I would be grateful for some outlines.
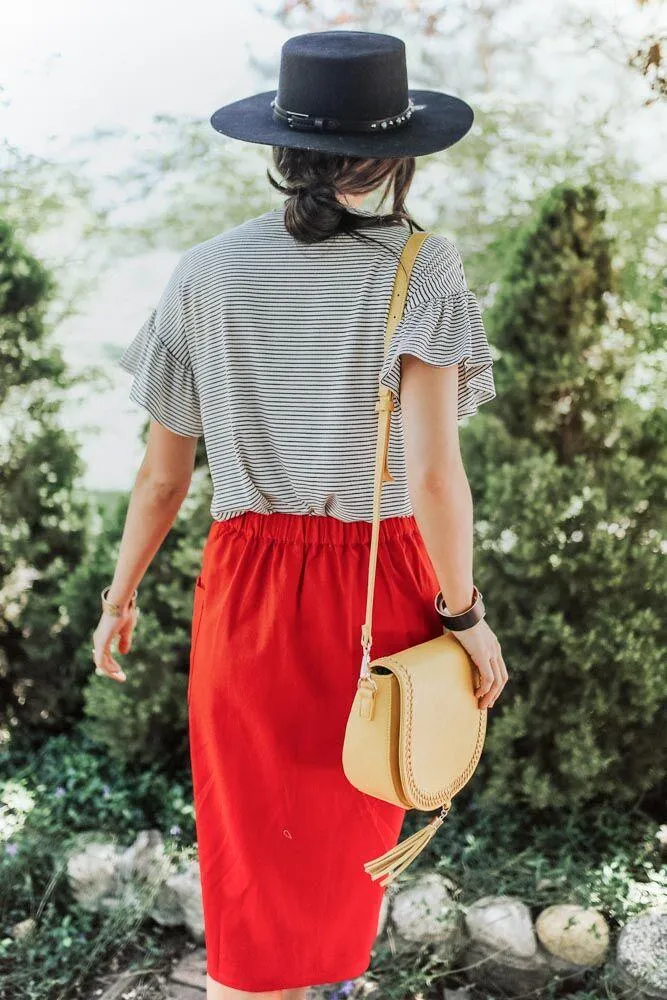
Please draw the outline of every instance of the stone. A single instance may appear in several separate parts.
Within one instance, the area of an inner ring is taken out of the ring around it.
[[[166,1000],[205,1000],[207,994],[200,989],[177,983],[169,983],[167,993]]]
[[[204,943],[204,923],[199,864],[197,860],[191,860],[183,871],[172,873],[166,880],[166,891],[173,892],[183,915],[183,922],[195,942]]]
[[[663,824],[658,829],[656,836],[656,843],[658,848],[662,853],[667,854],[667,824]]]
[[[202,948],[198,948],[184,956],[173,969],[170,978],[170,982],[201,990],[206,992],[206,951]]]
[[[72,892],[77,903],[87,912],[98,912],[105,908],[113,894],[116,878],[117,849],[113,843],[91,842],[76,850],[67,859],[67,875]]]
[[[159,885],[148,914],[159,925],[168,927],[181,926],[184,922],[184,915],[179,896],[166,880]]]
[[[443,1000],[472,1000],[472,995],[468,986],[457,989],[444,989]]]
[[[139,833],[132,844],[128,848],[119,851],[116,861],[116,882],[113,893],[115,905],[121,903],[147,912],[160,918],[166,922],[175,919],[176,908],[174,898],[164,887],[167,878],[174,870],[173,863],[166,853],[162,836],[159,830],[144,830]]]
[[[449,881],[434,871],[417,877],[413,884],[399,890],[394,897],[391,906],[391,917],[393,925],[400,939],[407,944],[431,945],[434,953],[445,962],[451,962],[459,952],[464,942],[462,913],[450,894]]]
[[[633,992],[633,996],[647,1000],[667,1000],[667,912],[660,910],[651,910],[629,920],[623,928],[618,938],[616,950],[616,962],[620,978]]]
[[[508,896],[487,896],[481,898],[466,909],[465,922],[470,938],[465,951],[464,962],[468,969],[469,978],[478,986],[516,995],[544,988],[552,977],[552,972],[543,951],[539,948],[528,907],[519,899]]]
[[[624,900],[626,906],[637,914],[649,911],[667,911],[667,897],[662,879],[647,879],[641,880],[630,878],[626,882]]]
[[[133,844],[121,853],[117,862],[117,875],[123,881],[128,882],[137,881],[156,885],[165,880],[173,869],[172,861],[167,857],[162,836],[159,830],[143,830],[137,836]]]
[[[553,964],[557,971],[566,972],[570,966],[598,967],[604,963],[609,946],[610,933],[606,920],[599,911],[573,904],[556,904],[543,909],[535,922],[537,937],[548,953],[548,959],[552,956],[562,961]]]
[[[12,937],[16,940],[23,940],[35,931],[36,925],[36,921],[32,918],[27,918],[13,925],[10,932]]]
[[[465,920],[468,931],[473,940],[497,950],[505,950],[519,958],[531,958],[537,953],[537,941],[529,908],[519,899],[508,896],[485,896],[466,908]]]

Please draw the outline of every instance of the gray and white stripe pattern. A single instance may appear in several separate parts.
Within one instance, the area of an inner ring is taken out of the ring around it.
[[[372,520],[373,471],[377,429],[375,406],[379,381],[392,390],[398,406],[392,413],[388,464],[395,481],[382,486],[381,517],[412,515],[407,487],[400,401],[401,354],[410,353],[435,366],[459,365],[458,419],[495,397],[493,362],[478,303],[467,286],[460,256],[452,241],[431,233],[420,249],[411,278],[404,316],[383,359],[385,326],[397,260],[385,247],[399,254],[409,234],[404,226],[374,227],[367,232],[382,245],[363,244],[342,233],[320,244],[301,245],[284,229],[282,207],[260,215],[190,248],[182,255],[158,303],[120,359],[120,367],[134,375],[129,397],[169,430],[185,436],[204,436],[214,492],[210,512],[213,519],[227,520],[247,510],[333,516],[345,521]]]

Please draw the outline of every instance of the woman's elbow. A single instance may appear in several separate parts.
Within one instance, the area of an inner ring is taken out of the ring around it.
[[[467,484],[467,477],[460,454],[456,454],[441,460],[437,463],[415,469],[408,469],[408,478],[411,495],[421,495],[436,498],[451,496],[452,492]]]

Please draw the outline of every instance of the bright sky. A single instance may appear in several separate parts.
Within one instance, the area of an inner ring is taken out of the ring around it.
[[[194,115],[206,121],[215,107],[270,86],[266,78],[248,69],[250,55],[272,75],[286,32],[247,0],[217,2],[194,0],[179,5],[156,0],[61,0],[56,9],[46,0],[15,0],[4,9],[0,51],[0,133],[24,152],[63,160],[77,155],[76,139],[98,128],[147,129],[156,113]],[[160,253],[122,262],[108,274],[77,316],[57,330],[68,361],[73,365],[100,361],[102,343],[127,344],[156,303],[178,255]],[[118,369],[111,373],[116,384],[110,391],[90,392],[67,410],[66,423],[81,433],[87,485],[96,488],[129,488],[141,456],[138,434],[144,414],[127,396],[131,377]],[[516,98],[524,85],[512,72],[511,46],[522,37],[521,17],[543,18],[545,59],[558,76],[553,94],[566,103],[581,88],[568,61],[567,42],[552,33],[550,22],[555,9],[532,1],[504,27],[510,33],[505,81],[509,99]],[[585,59],[585,89],[603,94],[619,84],[594,53]],[[107,159],[92,160],[92,168],[100,176],[133,162],[132,144],[119,142],[110,153],[109,143],[100,144]],[[649,141],[640,108],[632,125],[631,141]],[[616,0],[610,5],[630,15],[635,8],[630,0]],[[406,38],[409,68],[412,42]],[[86,145],[86,158],[96,152]],[[607,5],[609,0],[588,0]]]
[[[195,115],[207,120],[215,107],[266,87],[248,67],[249,56],[271,63],[287,34],[278,25],[255,11],[253,3],[192,0],[179,5],[157,0],[61,0],[56,11],[48,0],[20,0],[3,11],[4,31],[0,32],[0,100],[0,132],[23,151],[63,160],[77,154],[75,140],[98,128],[148,129],[154,114]],[[57,333],[68,361],[73,364],[100,362],[99,346],[106,341],[126,345],[156,302],[178,256],[170,253],[155,253],[138,259],[124,260],[110,272],[76,318],[67,321]],[[63,422],[81,433],[87,485],[96,488],[129,488],[142,454],[138,433],[145,415],[127,396],[132,377],[118,369],[113,375],[117,388],[74,399]],[[132,162],[132,149],[128,143],[104,144],[105,156],[111,146],[114,162],[94,160],[94,149],[86,145],[86,156],[101,174]]]

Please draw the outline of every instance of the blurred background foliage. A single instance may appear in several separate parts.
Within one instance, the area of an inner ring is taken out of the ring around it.
[[[399,33],[409,44],[412,85],[476,93],[476,128],[463,144],[419,162],[410,209],[421,225],[457,240],[470,284],[482,302],[494,355],[497,398],[461,426],[462,447],[475,501],[476,575],[503,647],[511,681],[490,718],[486,749],[474,780],[457,798],[457,810],[420,863],[445,867],[470,896],[510,890],[544,906],[555,900],[539,884],[603,906],[619,922],[629,911],[627,884],[652,878],[660,862],[652,846],[657,828],[666,822],[667,678],[665,623],[665,499],[667,470],[665,396],[664,192],[618,138],[630,116],[642,115],[649,131],[665,94],[660,38],[629,41],[616,37],[601,15],[564,13],[559,30],[610,57],[621,90],[643,76],[643,97],[609,102],[601,111],[587,103],[585,75],[576,115],[545,103],[553,68],[534,64],[529,37],[510,45],[495,41],[500,4],[458,5],[454,23],[430,4],[357,1],[335,6],[303,0],[266,12],[290,33],[336,26]],[[122,839],[153,825],[186,846],[194,842],[187,748],[186,690],[193,586],[209,520],[210,486],[202,441],[190,495],[141,586],[141,615],[123,685],[109,684],[91,671],[90,638],[98,617],[99,593],[113,571],[129,497],[85,490],[77,435],[64,429],[59,416],[69,387],[82,382],[95,392],[97,371],[69,372],[57,343],[58,326],[113,259],[157,247],[180,250],[278,204],[265,176],[271,152],[262,146],[213,141],[207,122],[158,116],[131,169],[111,179],[117,189],[103,201],[73,165],[44,163],[4,145],[0,173],[0,922],[6,927],[33,912],[48,913],[19,988],[29,997],[65,996],[84,960],[94,919],[75,910],[62,882],[61,845],[79,830],[102,829]],[[88,269],[73,269],[65,256],[46,265],[29,250],[34,235],[73,219],[89,252]],[[516,77],[533,80],[520,92],[502,85],[508,57]],[[0,935],[0,970],[14,959],[18,943]],[[256,89],[269,89],[277,68],[271,65]],[[104,131],[89,140],[104,145]]]

